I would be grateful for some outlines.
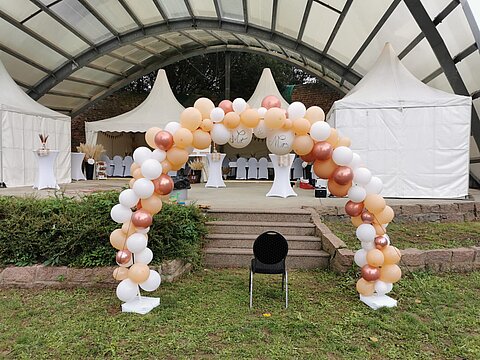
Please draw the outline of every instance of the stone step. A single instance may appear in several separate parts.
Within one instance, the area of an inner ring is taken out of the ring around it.
[[[315,225],[308,222],[268,222],[260,221],[256,222],[244,221],[211,221],[206,223],[210,234],[256,234],[257,236],[264,232],[273,230],[278,232],[285,236],[288,235],[315,235]]]
[[[255,234],[209,234],[206,238],[207,241],[206,248],[252,248],[257,235]],[[286,240],[287,239],[290,250],[321,250],[321,239],[314,236],[285,235]]]
[[[207,209],[207,215],[215,220],[228,221],[245,221],[268,222],[311,222],[311,212],[301,209],[267,209],[263,210],[243,209]]]
[[[206,266],[212,268],[249,268],[253,256],[253,252],[251,248],[208,248],[204,250]],[[325,269],[329,267],[330,256],[327,252],[320,250],[289,250],[287,258],[287,268],[304,269],[314,269],[316,268]]]

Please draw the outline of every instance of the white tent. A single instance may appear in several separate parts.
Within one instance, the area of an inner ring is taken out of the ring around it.
[[[273,95],[280,99],[282,108],[287,109],[289,104],[282,96],[279,91],[276,85],[270,69],[268,68],[264,68],[261,76],[257,84],[255,91],[251,97],[247,102],[251,107],[256,108],[261,107],[262,100],[269,95]]]
[[[342,99],[335,102],[328,121],[332,126],[336,127],[341,135],[351,137],[352,149],[360,155],[368,168],[384,182],[383,196],[393,197],[434,198],[447,198],[462,197],[468,194],[470,121],[472,98],[448,93],[429,87],[414,77],[400,62],[391,46],[387,42],[382,53],[368,74]]]
[[[110,145],[107,139],[109,138],[119,146],[123,148],[127,146],[134,148],[140,145],[138,142],[143,140],[134,138],[135,133],[145,133],[149,128],[154,127],[164,128],[167,123],[173,121],[178,121],[180,113],[185,109],[177,100],[171,90],[165,71],[160,69],[153,87],[147,98],[142,103],[132,110],[123,114],[108,119],[85,123],[86,141],[89,144],[95,144],[107,141],[104,145],[107,149]],[[124,137],[122,142],[114,137],[121,135],[116,133],[131,133],[132,137]],[[98,138],[99,132],[111,133],[101,139]],[[124,143],[129,140],[134,143],[128,144]],[[116,154],[124,155],[117,151]],[[110,155],[115,155],[115,152]]]
[[[55,167],[56,179],[58,183],[66,183],[71,182],[71,121],[69,116],[54,111],[38,103],[31,98],[16,84],[0,61],[0,104],[1,122],[0,147],[1,179],[8,187],[33,185],[37,171],[37,164],[34,153],[41,145],[39,134],[48,135],[47,148],[59,151]]]

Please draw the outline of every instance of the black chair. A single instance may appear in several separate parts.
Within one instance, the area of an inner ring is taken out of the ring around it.
[[[267,231],[257,237],[253,245],[253,249],[254,257],[251,262],[250,273],[250,308],[252,307],[253,301],[253,273],[270,274],[282,274],[282,294],[285,287],[285,308],[288,308],[288,275],[285,262],[288,251],[288,243],[284,236],[275,231]]]

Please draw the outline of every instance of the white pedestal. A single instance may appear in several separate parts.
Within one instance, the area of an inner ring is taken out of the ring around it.
[[[380,295],[382,296],[377,295],[367,296],[360,295],[360,300],[368,306],[373,309],[376,310],[383,307],[396,307],[397,305],[397,300],[394,299],[386,295]]]
[[[85,154],[83,153],[71,153],[71,176],[72,180],[86,180],[86,178],[82,170],[82,165]]]
[[[205,187],[214,187],[212,188],[226,187],[226,186],[223,180],[222,173],[222,166],[223,160],[227,154],[216,154],[219,155],[219,160],[213,160],[211,156],[215,157],[214,154],[207,154],[208,166],[208,180]]]
[[[288,164],[284,164],[287,166],[279,166],[279,160],[280,156],[273,154],[269,154],[270,159],[271,158],[274,170],[274,181],[270,190],[266,195],[268,197],[280,197],[285,198],[291,196],[298,196],[293,190],[290,184],[290,170],[296,154],[288,154]]]
[[[122,312],[130,312],[142,314],[146,314],[156,307],[160,304],[160,299],[158,298],[139,296],[133,300],[122,304]]]
[[[56,179],[54,171],[54,167],[55,161],[59,153],[59,150],[49,150],[48,155],[44,156],[39,156],[37,152],[34,149],[34,155],[37,160],[38,167],[33,188],[39,189],[51,188],[55,189],[59,189]]]

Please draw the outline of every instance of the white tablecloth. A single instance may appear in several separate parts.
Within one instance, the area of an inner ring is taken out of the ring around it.
[[[232,168],[236,168],[237,166],[237,162],[229,162],[229,167]],[[273,162],[268,162],[267,166],[268,168],[272,168],[274,167],[272,163]],[[247,169],[249,166],[247,161],[246,166]]]
[[[86,178],[82,170],[82,165],[85,154],[83,153],[73,153],[72,151],[71,156],[71,176],[72,180],[86,180]]]
[[[290,183],[290,169],[295,158],[295,154],[291,154],[279,156],[274,154],[269,154],[273,164],[274,170],[274,181],[270,190],[266,195],[268,197],[280,197],[285,198],[291,196],[296,196],[298,195],[294,192]],[[282,156],[287,156],[288,160],[286,166],[280,166],[279,161]]]
[[[212,187],[217,188],[222,187],[226,187],[226,186],[223,180],[222,173],[222,164],[224,157],[225,159],[226,154],[211,154],[207,154],[208,166],[208,180],[205,187]],[[212,160],[212,155],[215,157],[215,155],[219,156],[219,159],[215,160]]]
[[[55,189],[59,189],[56,179],[54,169],[55,161],[59,153],[59,150],[50,150],[47,156],[39,156],[37,152],[34,149],[34,155],[37,160],[37,171],[33,188],[39,189],[51,188]]]

